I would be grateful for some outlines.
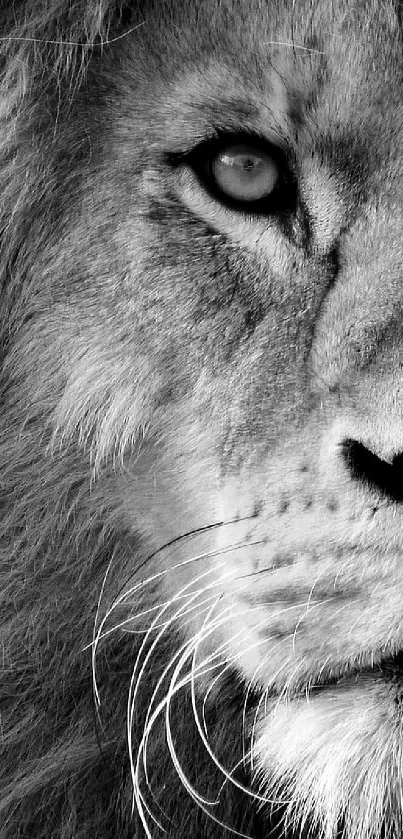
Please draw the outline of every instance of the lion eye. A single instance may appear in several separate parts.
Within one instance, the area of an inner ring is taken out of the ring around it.
[[[276,186],[280,173],[277,165],[270,155],[262,151],[246,145],[232,145],[224,148],[211,160],[210,167],[211,176],[216,186],[225,195],[235,201],[248,203],[262,200],[270,195]]]
[[[167,154],[167,162],[174,167],[181,167],[182,173],[187,172],[196,176],[195,188],[199,185],[210,198],[222,204],[223,207],[250,217],[260,215],[276,217],[279,223],[285,223],[290,215],[296,212],[298,197],[297,181],[292,160],[292,153],[258,136],[243,134],[218,134],[214,137],[203,141],[189,151]]]

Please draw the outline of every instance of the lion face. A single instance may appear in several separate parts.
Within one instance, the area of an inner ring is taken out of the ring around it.
[[[249,780],[238,781],[234,767],[225,767],[195,713],[201,740],[226,781],[251,791],[252,806],[284,805],[287,823],[331,839],[342,826],[346,839],[399,836],[402,829],[402,33],[394,4],[279,2],[146,4],[132,13],[130,32],[93,56],[69,110],[57,109],[58,124],[35,119],[49,150],[46,160],[29,151],[41,174],[31,206],[37,206],[38,222],[28,232],[23,262],[28,276],[5,370],[11,382],[12,439],[28,434],[19,509],[34,535],[39,530],[35,510],[46,520],[49,501],[34,468],[41,457],[40,476],[50,475],[54,564],[68,555],[74,532],[82,548],[99,516],[114,545],[124,532],[132,548],[106,552],[98,566],[94,540],[84,565],[99,592],[107,559],[124,556],[110,565],[111,604],[103,623],[95,615],[94,661],[98,643],[108,638],[106,618],[118,632],[145,633],[130,688],[128,729],[133,730],[140,683],[160,643],[168,635],[180,639],[148,698],[149,713],[139,738],[138,756],[144,754],[156,720],[173,696],[190,690],[194,708],[220,693],[220,677],[231,672],[243,683],[250,704],[238,710]],[[136,749],[128,733],[136,804],[147,835],[152,835]],[[180,779],[192,798],[196,790],[176,765]],[[33,563],[40,547],[32,536],[29,555]],[[92,642],[83,623],[81,643]],[[57,96],[48,94],[53,117]]]

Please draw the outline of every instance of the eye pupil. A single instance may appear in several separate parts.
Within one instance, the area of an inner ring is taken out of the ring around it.
[[[255,167],[255,161],[254,161],[249,158],[248,158],[244,160],[243,165],[244,170],[249,172],[250,171]]]
[[[279,168],[273,159],[268,153],[242,145],[232,145],[220,151],[213,160],[211,170],[215,183],[219,190],[233,200],[244,202],[250,202],[259,201],[269,196],[275,187],[279,177]]]

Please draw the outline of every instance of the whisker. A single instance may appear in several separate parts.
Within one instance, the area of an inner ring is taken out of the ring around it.
[[[102,633],[102,628],[113,612],[117,608],[128,599],[138,592],[138,590],[147,585],[155,582],[163,577],[177,570],[197,561],[223,555],[245,545],[244,541],[224,548],[214,549],[210,551],[205,551],[188,558],[155,573],[144,580],[141,580],[129,589],[121,591],[105,614],[102,620],[95,640],[83,647],[82,651],[89,649],[91,645],[99,641]],[[193,534],[185,534],[164,546],[164,549],[174,543]],[[197,533],[210,529],[218,525],[211,525],[201,529],[193,532]],[[160,551],[157,551],[148,558],[145,562],[150,560]],[[135,573],[145,564],[143,562]]]
[[[201,724],[197,708],[197,706],[194,679],[192,677],[191,682],[191,692],[193,712],[199,735],[209,755],[218,769],[224,776],[228,780],[237,788],[254,799],[265,802],[266,798],[260,796],[237,780],[230,776],[227,769],[222,764],[214,753]],[[196,639],[193,657],[192,673],[195,666],[195,661],[197,654],[197,650],[200,640]],[[221,792],[223,785],[220,791]]]
[[[97,607],[94,621],[93,638],[91,645],[92,649],[91,657],[92,675],[93,692],[99,723],[102,725],[99,712],[100,700],[97,684],[96,671],[96,655],[95,632],[99,614],[101,602],[106,582],[113,560],[113,555],[108,564],[102,583],[97,605]]]
[[[297,44],[293,41],[267,41],[266,44],[271,46],[275,46],[290,47],[294,50],[298,50],[309,53],[320,55],[326,55],[326,52],[319,50],[316,48],[308,47],[301,44]]]
[[[150,577],[145,581],[141,581],[128,592],[123,592],[107,611],[101,622],[96,636],[91,643],[83,649],[93,648],[93,659],[95,655],[97,646],[103,634],[103,628],[115,609],[129,597],[133,595],[135,591],[142,587],[144,584],[152,582],[165,574],[200,558],[205,558],[211,556],[217,555],[216,551],[215,552],[205,553],[184,561],[176,565],[155,574]],[[95,695],[100,697],[95,679],[94,686]],[[189,582],[189,586],[197,583],[198,577]],[[93,666],[93,678],[97,675]],[[165,611],[164,607],[158,614],[162,614]],[[150,632],[146,631],[146,639]],[[111,631],[116,631],[115,625]],[[134,620],[133,615],[129,619]],[[171,601],[168,601],[168,606]],[[152,624],[154,627],[155,621]],[[186,585],[185,589],[189,587]]]
[[[136,659],[129,687],[127,721],[127,731],[129,754],[132,778],[134,800],[140,808],[139,812],[142,819],[141,801],[142,797],[138,779],[139,773],[139,764],[142,751],[146,752],[148,735],[154,721],[159,714],[154,712],[150,718],[150,712],[158,692],[167,674],[182,651],[184,644],[168,664],[158,681],[151,698],[146,718],[143,735],[138,751],[136,765],[134,763],[132,748],[132,732],[134,709],[139,686],[145,672],[148,662],[166,630],[183,612],[184,604],[171,617],[159,632],[147,651],[140,669],[137,669],[148,640],[154,628],[153,624],[157,622],[161,614],[167,607],[162,608],[155,620],[151,625],[144,639]],[[192,584],[207,576],[217,569],[210,568],[193,580],[188,583],[177,593],[176,598],[192,586]],[[210,585],[211,589],[221,584],[223,580],[216,580]],[[190,598],[190,602],[199,595],[193,593]],[[144,768],[147,780],[147,768],[145,764]],[[221,593],[217,600],[221,598]],[[208,590],[209,586],[204,589]]]
[[[139,662],[147,644],[148,639],[153,631],[158,620],[163,613],[167,610],[168,606],[173,604],[185,591],[191,588],[194,583],[199,581],[215,571],[220,567],[220,565],[214,568],[209,568],[195,579],[187,583],[159,612],[157,616],[148,629],[137,656],[133,671],[131,682],[131,688],[134,683],[134,678]],[[156,647],[167,628],[172,625],[183,612],[186,604],[183,604],[181,608],[176,611],[161,628],[151,645],[145,657],[137,679],[137,685],[139,683],[154,649]],[[211,584],[206,586],[203,591],[206,591],[222,583],[222,579],[218,580],[214,580]],[[199,590],[195,594],[194,592],[188,601],[187,599],[187,605],[199,596]],[[134,702],[136,695],[136,690],[131,697]]]
[[[228,771],[218,760],[211,748],[200,721],[197,709],[195,687],[195,675],[199,676],[202,667],[202,673],[208,672],[205,665],[217,655],[217,651],[202,662],[196,663],[197,650],[202,640],[203,640],[220,626],[229,616],[221,617],[208,625],[209,615],[207,615],[204,625],[193,641],[182,647],[182,653],[179,659],[172,677],[169,691],[166,698],[160,704],[160,709],[166,701],[166,727],[172,759],[182,782],[189,793],[198,804],[212,805],[219,802],[209,802],[199,795],[184,774],[177,756],[170,732],[170,723],[169,712],[170,696],[175,694],[179,689],[189,683],[189,674],[179,682],[177,682],[180,672],[189,656],[193,644],[193,657],[190,682],[191,686],[193,712],[198,731],[208,753],[215,764],[227,780],[254,799],[266,803],[268,800],[266,796],[261,796],[234,779]],[[210,612],[211,614],[216,604],[212,605]],[[230,615],[233,610],[229,608],[227,610]],[[227,644],[221,646],[226,649]],[[277,799],[276,803],[280,803]]]
[[[188,656],[187,652],[188,646],[191,650],[192,642],[186,641],[174,655],[165,669],[151,698],[142,737],[137,754],[136,767],[131,759],[134,801],[133,799],[133,808],[135,802],[146,830],[148,830],[145,820],[143,809],[143,802],[145,805],[145,799],[141,791],[139,782],[140,764],[142,760],[146,781],[149,787],[149,783],[146,757],[148,740],[153,726],[160,713],[166,708],[169,694],[164,697],[151,712],[152,705],[155,699],[159,689],[164,679],[176,660],[185,656],[185,661]],[[178,682],[172,694],[179,692],[188,682],[188,675],[179,682]],[[210,672],[207,668],[204,672]],[[149,813],[149,807],[145,807]]]
[[[28,43],[50,45],[54,46],[79,47],[88,48],[92,49],[96,47],[102,48],[127,37],[145,24],[145,20],[135,26],[127,30],[123,33],[111,39],[101,37],[100,42],[90,41],[78,42],[74,41],[62,40],[44,39],[32,37],[16,36],[6,36],[0,37],[0,42],[24,42]]]
[[[83,651],[92,647],[92,660],[93,688],[97,703],[100,704],[99,693],[96,678],[95,661],[96,649],[102,637],[104,637],[103,628],[110,617],[116,609],[124,603],[145,585],[152,583],[164,576],[199,560],[211,558],[231,552],[245,545],[243,541],[229,546],[225,548],[215,549],[195,555],[160,571],[152,575],[145,580],[140,581],[129,589],[121,592],[106,612],[100,624],[95,637],[95,625],[92,642],[84,646]],[[165,548],[175,543],[196,533],[205,532],[219,525],[210,525],[177,538],[166,544]],[[107,633],[108,634],[117,630],[116,624]],[[107,574],[103,582],[103,587],[101,590],[101,597],[103,590]],[[131,616],[129,620],[133,620],[135,616]],[[229,521],[224,524],[236,523]],[[197,577],[193,582],[197,583]],[[222,563],[215,568],[221,567]]]
[[[170,661],[161,677],[150,702],[142,740],[138,752],[135,774],[136,782],[136,801],[140,796],[140,807],[143,796],[138,784],[140,758],[143,752],[143,767],[147,778],[146,754],[148,738],[156,718],[165,705],[166,711],[166,727],[168,744],[174,765],[182,782],[189,793],[200,806],[208,804],[212,806],[216,802],[207,802],[191,785],[183,772],[175,750],[170,729],[170,722],[169,709],[172,696],[189,683],[189,673],[179,681],[180,673],[191,654],[194,647],[199,645],[200,640],[215,630],[225,620],[222,616],[212,623],[210,619],[216,604],[221,600],[219,596],[211,606],[209,614],[205,620],[204,625],[196,637],[185,643]],[[150,712],[156,696],[161,685],[176,659],[178,662],[173,673],[167,694],[159,703],[152,713]],[[203,675],[211,671],[210,663],[217,655],[216,650],[215,653],[197,664],[197,669],[193,663],[192,673],[193,685],[195,676]],[[211,622],[207,625],[208,633],[205,627],[207,619]],[[232,607],[228,607],[227,612],[232,611]],[[219,662],[212,667],[220,666]],[[212,817],[208,810],[208,816]],[[218,824],[224,825],[218,820]]]
[[[201,796],[189,781],[183,770],[177,757],[176,751],[174,746],[171,732],[169,712],[170,704],[172,696],[182,687],[190,683],[188,675],[179,683],[175,683],[175,680],[188,657],[189,654],[187,650],[178,663],[172,678],[171,683],[166,699],[166,722],[167,740],[173,762],[180,778],[185,788],[193,799],[204,813],[213,821],[221,827],[229,831],[242,839],[252,839],[249,834],[245,834],[235,829],[215,816],[207,807],[219,804],[219,798],[212,803]],[[192,688],[194,688],[194,670],[192,667],[192,672],[193,676],[191,682]],[[197,713],[195,719],[197,725],[198,719]],[[198,728],[200,734],[201,727],[199,723]],[[197,643],[201,642],[199,636]],[[192,645],[189,645],[190,650]]]
[[[137,566],[121,586],[116,598],[125,590],[128,583],[131,578],[139,573],[142,568],[168,549],[186,540],[203,534],[216,529],[240,523],[255,518],[255,515],[249,515],[240,518],[217,522],[202,526],[186,532],[175,537],[165,543],[150,554]],[[196,557],[185,560],[178,564],[165,569],[158,574],[156,578],[170,572],[176,568],[194,561],[199,557]],[[203,557],[203,553],[199,556]]]
[[[167,599],[169,600],[158,603],[134,615],[130,615],[126,618],[104,632],[97,638],[97,642],[101,641],[119,630],[123,631],[127,634],[138,635],[142,635],[147,632],[149,627],[138,629],[134,629],[128,628],[133,621],[136,621],[140,618],[162,609],[163,607],[168,606],[172,603],[172,598]],[[195,594],[202,594],[205,589],[200,589],[195,592]],[[93,646],[93,642],[92,642],[83,649],[88,649]],[[158,624],[153,628],[159,628],[166,624]],[[190,608],[189,612],[194,611],[197,607],[197,606]],[[187,595],[183,595],[177,599],[185,599]],[[203,601],[198,605],[202,605],[204,601]]]

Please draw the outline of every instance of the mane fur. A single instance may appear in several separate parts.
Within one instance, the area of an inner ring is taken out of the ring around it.
[[[95,55],[99,56],[110,38],[123,36],[132,18],[122,4],[108,0],[72,3],[68,0],[17,1],[1,11],[0,153],[1,305],[0,522],[0,616],[1,648],[0,705],[0,839],[71,839],[140,837],[144,832],[132,803],[132,782],[126,729],[127,699],[140,636],[112,630],[133,609],[146,609],[154,595],[137,595],[134,603],[124,605],[106,626],[110,632],[97,648],[96,672],[98,696],[94,696],[91,642],[99,622],[137,566],[146,565],[148,548],[139,535],[127,530],[115,491],[113,468],[105,464],[101,481],[92,480],[88,452],[107,399],[106,391],[72,426],[64,440],[67,412],[58,417],[60,438],[54,442],[51,420],[66,388],[60,362],[47,356],[46,343],[59,326],[36,318],[46,307],[46,288],[38,287],[39,264],[60,217],[61,186],[81,176],[81,151],[73,134],[58,141],[58,118],[63,109],[69,109]],[[192,802],[173,768],[162,723],[148,743],[149,784],[158,801],[150,800],[167,834],[153,826],[153,836],[195,837],[226,836],[226,832]],[[214,799],[223,779],[200,743],[189,701],[172,702],[172,725],[178,743],[207,798]],[[237,704],[224,686],[210,712],[209,726],[230,766],[238,758],[231,744],[240,741]],[[141,733],[156,678],[179,645],[173,631],[165,646],[160,645],[149,684],[145,677],[136,705],[135,731]],[[259,829],[259,815],[253,815],[249,799],[230,786],[224,796],[226,812],[244,833]],[[106,448],[114,449],[119,435],[111,425],[104,434]],[[63,156],[70,142],[71,157],[66,167]],[[106,580],[108,593],[105,606],[101,596]]]

